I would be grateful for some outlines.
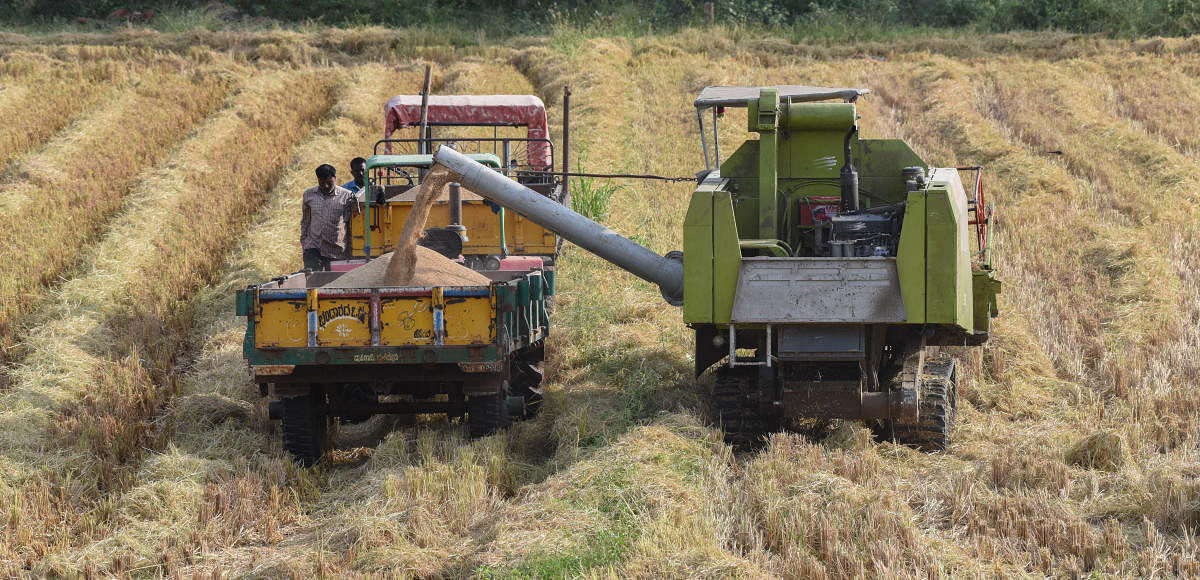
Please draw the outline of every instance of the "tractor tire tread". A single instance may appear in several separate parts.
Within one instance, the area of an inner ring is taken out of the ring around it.
[[[318,404],[316,395],[305,395],[283,399],[283,413],[281,423],[284,447],[305,467],[310,467],[320,460],[324,453],[327,442],[327,421],[323,406]]]
[[[507,394],[502,392],[498,394],[469,396],[467,403],[468,407],[467,414],[469,437],[475,439],[492,435],[508,427],[510,419],[506,405]]]
[[[724,432],[726,442],[739,451],[748,451],[756,449],[762,445],[768,426],[759,408],[759,396],[757,391],[746,377],[719,373],[713,388],[712,397],[716,417]]]

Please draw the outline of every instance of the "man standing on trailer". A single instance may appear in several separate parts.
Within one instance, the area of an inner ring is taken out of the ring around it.
[[[345,258],[349,244],[348,216],[358,214],[358,205],[352,192],[336,185],[336,168],[327,164],[323,164],[315,169],[318,185],[306,190],[303,195],[300,243],[303,251],[304,268],[316,271],[329,271],[331,261]]]
[[[352,193],[357,193],[365,186],[365,159],[361,157],[356,157],[350,161],[349,169],[353,179],[342,185],[342,187],[348,190]]]

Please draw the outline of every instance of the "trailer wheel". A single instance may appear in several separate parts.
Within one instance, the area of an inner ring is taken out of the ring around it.
[[[515,419],[524,419],[534,417],[540,409],[544,397],[541,385],[543,380],[544,372],[537,362],[529,360],[519,360],[514,361],[512,374],[514,387],[513,391],[515,395],[522,397],[524,401],[523,412]]]
[[[324,391],[322,387],[314,386],[308,395],[286,398],[282,400],[282,415],[281,422],[285,449],[307,468],[313,465],[322,457],[326,449],[328,434],[328,422]]]
[[[925,360],[924,369],[920,390],[921,396],[918,421],[911,423],[905,423],[898,421],[884,421],[884,435],[890,434],[890,439],[926,452],[946,450],[951,440],[950,436],[956,416],[956,386],[957,380],[955,359],[945,354],[934,354]]]
[[[746,372],[736,372],[730,369],[723,368],[718,370],[712,394],[713,414],[724,431],[726,442],[739,451],[754,450],[762,445],[765,435],[770,427],[769,422],[762,412],[760,404],[761,397],[755,376]]]
[[[468,411],[467,415],[469,436],[473,439],[491,435],[508,427],[510,423],[507,401],[509,394],[509,386],[508,381],[504,381],[503,386],[497,393],[482,395],[470,395],[467,401]]]

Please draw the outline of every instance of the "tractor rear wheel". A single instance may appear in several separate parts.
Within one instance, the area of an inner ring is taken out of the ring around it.
[[[955,360],[947,354],[932,354],[924,361],[924,372],[920,388],[919,416],[917,422],[884,421],[885,435],[890,431],[890,438],[902,444],[927,452],[945,450],[951,442],[951,432],[956,416],[956,386],[957,380]]]
[[[284,446],[296,459],[306,467],[310,467],[320,460],[326,449],[328,438],[328,419],[324,387],[312,386],[308,395],[286,398],[282,400],[282,413],[281,422]]]
[[[761,393],[754,373],[735,371],[731,369],[723,368],[718,370],[712,393],[713,414],[724,431],[726,442],[739,451],[753,450],[761,446],[764,440],[764,436],[771,427],[761,408]]]
[[[509,394],[509,386],[508,381],[503,381],[503,387],[496,393],[485,395],[472,395],[467,398],[467,415],[469,436],[473,439],[491,435],[508,427],[510,423],[507,401]]]
[[[522,411],[515,419],[526,419],[535,416],[540,409],[544,396],[541,386],[545,372],[538,363],[531,360],[518,360],[513,362],[512,376],[513,394],[523,398],[524,404]]]

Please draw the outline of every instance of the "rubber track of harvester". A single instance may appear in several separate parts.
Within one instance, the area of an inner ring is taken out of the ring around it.
[[[725,441],[739,451],[749,451],[761,446],[767,426],[759,408],[757,391],[752,391],[751,381],[746,378],[728,374],[718,373],[712,393],[712,401],[716,417],[725,434]]]
[[[467,403],[469,436],[473,439],[491,435],[508,427],[510,422],[507,407],[507,393],[502,392],[494,395],[478,395],[469,397]]]
[[[317,406],[316,396],[308,395],[283,399],[283,412],[281,424],[285,449],[291,453],[306,467],[313,466],[321,457],[325,449],[327,432],[325,412]]]
[[[896,441],[926,452],[945,450],[950,442],[950,432],[954,424],[956,413],[956,383],[955,360],[947,354],[937,354],[925,360],[918,422],[911,424],[892,422],[892,435]]]

